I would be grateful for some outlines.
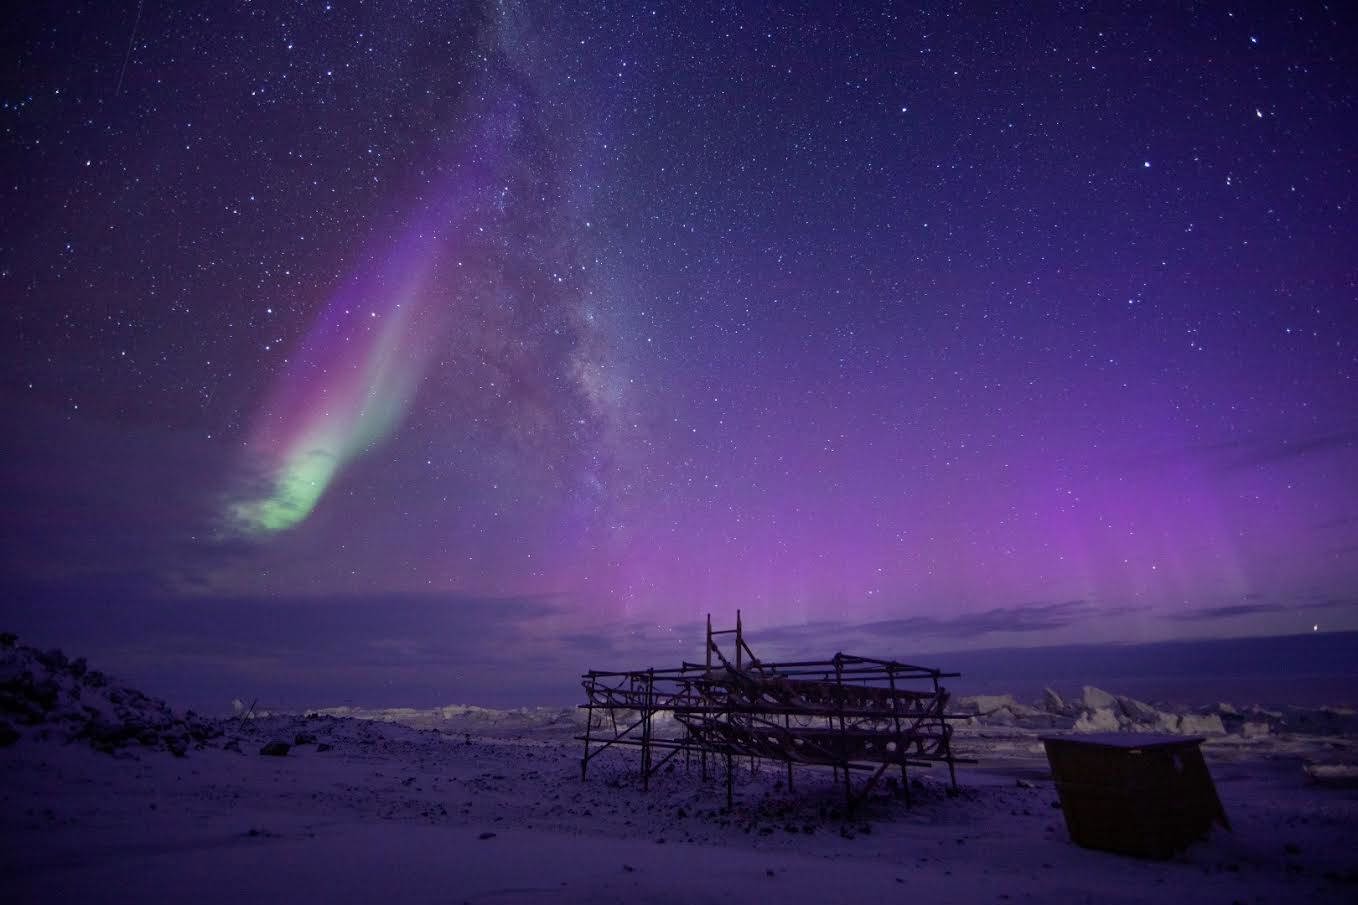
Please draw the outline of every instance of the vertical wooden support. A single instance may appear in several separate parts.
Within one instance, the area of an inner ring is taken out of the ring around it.
[[[737,609],[736,636],[736,649],[735,653],[736,657],[736,670],[739,672],[742,668],[742,655],[743,639],[741,615],[741,610]]]
[[[708,612],[706,619],[705,672],[701,685],[700,703],[703,709],[702,718],[704,724],[713,718],[709,710],[710,698],[709,694],[713,644],[712,639],[712,627],[711,614]],[[708,748],[704,744],[701,756],[702,776],[705,783],[709,778],[708,767]]]
[[[734,774],[734,758],[729,752],[726,756],[726,789],[727,807],[729,811],[733,806]]]
[[[950,780],[950,790],[954,793],[959,791],[956,776],[955,763],[951,748],[951,727],[947,724],[945,716],[946,708],[946,702],[943,690],[939,683],[939,675],[936,670],[932,676],[936,714],[939,724],[942,748],[942,752],[948,765]]]
[[[593,689],[594,679],[590,678],[586,681],[587,699],[587,723],[584,738],[584,755],[581,762],[581,782],[586,781],[591,739],[592,717],[594,697]]]
[[[642,701],[643,710],[642,733],[642,763],[643,791],[648,790],[652,759],[651,752],[651,738],[653,703],[654,675],[653,669],[648,669],[645,681],[645,691]]]
[[[899,701],[895,679],[895,667],[888,667],[888,678],[891,696],[894,727],[894,742],[896,746],[896,754],[900,759],[900,769],[903,795],[908,808],[911,804],[911,796],[907,774],[906,755],[906,746],[901,733],[901,729]]]
[[[843,677],[843,664],[840,655],[836,654],[834,661],[836,680],[835,709],[838,715],[840,734],[840,748],[839,755],[843,760],[843,781],[847,808],[851,810],[853,806],[853,802],[845,719],[844,712]]]

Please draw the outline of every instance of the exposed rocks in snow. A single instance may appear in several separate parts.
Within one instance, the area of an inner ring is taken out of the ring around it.
[[[165,702],[148,696],[137,690],[113,684],[105,674],[89,669],[83,658],[72,660],[59,650],[44,651],[18,644],[13,635],[5,635],[6,643],[0,645],[0,715],[16,738],[30,733],[82,741],[99,750],[110,752],[132,745],[167,750],[179,755],[222,734],[216,723],[190,711],[178,716]]]
[[[268,756],[282,757],[287,755],[291,747],[288,743],[275,740],[267,743],[260,748],[259,752],[261,755]]]

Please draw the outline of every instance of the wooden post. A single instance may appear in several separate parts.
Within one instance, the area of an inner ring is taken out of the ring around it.
[[[712,626],[711,615],[709,612],[706,617],[705,668],[705,673],[702,680],[700,701],[703,711],[701,719],[705,723],[711,719],[711,715],[708,711],[709,703],[708,691],[712,664]],[[709,779],[708,766],[708,753],[706,741],[704,740],[701,756],[702,777],[705,783]]]
[[[899,712],[899,700],[895,680],[895,668],[891,666],[888,670],[888,677],[892,701],[892,705],[894,729],[894,742],[896,746],[896,753],[900,758],[900,765],[902,788],[904,798],[908,808],[911,804],[911,795],[908,782],[905,746],[901,734],[901,728]]]
[[[647,670],[646,681],[646,690],[642,700],[643,712],[642,735],[642,758],[643,790],[648,790],[651,767],[651,729],[653,694],[654,672],[652,668]]]
[[[842,661],[837,653],[834,661],[837,689],[836,694],[835,709],[838,713],[840,736],[840,755],[843,759],[843,781],[846,800],[846,808],[852,810],[853,806],[852,789],[850,772],[845,718],[843,712],[843,668]]]
[[[742,630],[741,612],[738,608],[737,613],[736,636],[736,671],[742,670],[742,649],[743,645]]]
[[[591,738],[593,695],[593,678],[589,678],[586,683],[587,697],[587,723],[584,738],[585,746],[581,764],[581,782],[586,780]]]
[[[935,701],[944,755],[948,765],[950,780],[950,790],[954,793],[959,791],[956,777],[955,764],[951,749],[951,728],[947,723],[945,716],[946,702],[944,691],[940,686],[938,673],[935,671],[932,677],[935,695]]]

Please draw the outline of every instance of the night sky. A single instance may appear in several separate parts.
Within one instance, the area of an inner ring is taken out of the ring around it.
[[[515,667],[522,696],[570,686],[579,670],[701,657],[695,627],[706,612],[790,639],[854,637],[862,654],[1358,629],[1358,16],[1348,4],[960,3],[175,3],[29,3],[4,35],[0,268],[4,627],[161,683],[196,674],[219,700],[238,687],[312,705],[388,695],[496,701],[491,674]]]

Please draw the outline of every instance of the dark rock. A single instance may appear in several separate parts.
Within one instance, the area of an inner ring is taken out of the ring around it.
[[[317,742],[317,738],[314,734],[306,732],[300,732],[295,735],[294,740],[294,745],[299,746],[307,744],[314,744]]]
[[[191,715],[186,718],[189,735],[194,741],[203,742],[220,737],[223,733],[222,729],[216,724],[196,715]]]
[[[6,747],[18,741],[21,735],[15,728],[5,721],[0,721],[0,747]]]
[[[316,744],[316,752],[323,752],[332,750],[333,746],[328,743],[321,742]]]
[[[265,744],[259,751],[261,755],[282,757],[287,755],[291,747],[288,743],[280,741],[272,741]]]
[[[479,834],[478,839],[481,840],[487,840],[496,837],[497,833],[487,831]]]

